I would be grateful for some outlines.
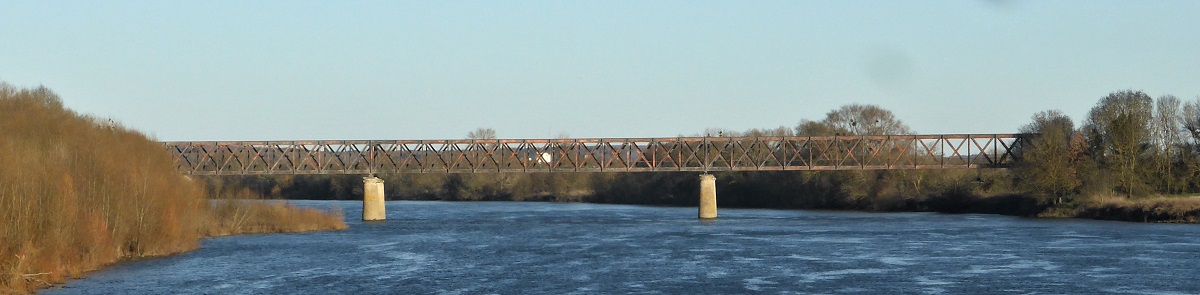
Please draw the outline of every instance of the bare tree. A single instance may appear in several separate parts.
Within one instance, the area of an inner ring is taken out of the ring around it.
[[[830,126],[818,121],[802,120],[795,128],[795,134],[798,136],[831,136],[835,133],[834,129]]]
[[[795,136],[843,136],[866,135],[900,135],[913,133],[908,126],[895,117],[892,112],[875,105],[850,104],[841,107],[826,114],[826,118],[821,121],[802,120],[795,128]],[[864,150],[848,148],[860,144],[854,137],[843,137],[838,140],[829,142],[840,147],[824,152],[814,152],[805,156],[815,159],[842,159],[848,153],[859,153],[856,158],[865,160]],[[882,152],[872,152],[888,159],[892,159],[905,151],[897,150],[898,145],[892,144],[891,145],[872,147],[872,149],[882,149]]]
[[[480,127],[475,130],[468,133],[467,136],[468,139],[474,139],[481,140],[485,139],[489,140],[493,139],[497,139],[496,132],[493,128],[484,128]]]
[[[828,113],[826,118],[823,122],[834,129],[837,134],[844,135],[884,135],[907,134],[912,133],[909,127],[896,118],[892,112],[875,105],[850,104]]]
[[[1089,113],[1084,129],[1093,156],[1104,166],[1114,170],[1121,181],[1121,186],[1130,196],[1144,185],[1138,172],[1144,168],[1138,165],[1146,155],[1147,150],[1151,143],[1151,122],[1153,118],[1153,99],[1142,91],[1125,90],[1111,93],[1102,99]]]
[[[1158,170],[1161,174],[1162,183],[1165,187],[1165,191],[1169,193],[1173,192],[1173,186],[1174,178],[1172,169],[1176,151],[1176,147],[1179,143],[1181,129],[1179,124],[1181,103],[1177,97],[1170,95],[1166,95],[1158,98],[1155,104],[1154,123],[1154,140],[1157,148],[1155,157]]]
[[[792,136],[793,134],[792,129],[785,126],[781,126],[777,128],[771,129],[764,128],[762,129],[755,128],[742,133],[744,136],[759,137],[769,136],[773,137],[778,136]]]
[[[1073,121],[1059,110],[1051,110],[1037,113],[1033,117],[1033,122],[1021,128],[1022,133],[1038,134],[1031,140],[1031,144],[1020,150],[1022,160],[1017,166],[1020,182],[1036,194],[1046,197],[1060,198],[1077,188],[1081,185],[1081,181],[1073,164],[1073,157],[1070,145],[1072,136],[1075,132]]]
[[[724,128],[706,128],[704,131],[702,136],[711,137],[739,137],[744,135],[740,132]]]
[[[1192,139],[1194,144],[1200,144],[1200,95],[1195,100],[1189,101],[1183,105],[1182,112],[1179,118],[1179,124],[1186,130],[1187,130]]]
[[[875,105],[849,104],[826,114],[826,118],[821,121],[802,120],[795,128],[795,134],[799,136],[865,135],[888,135],[911,134],[912,130],[902,122],[890,111]]]

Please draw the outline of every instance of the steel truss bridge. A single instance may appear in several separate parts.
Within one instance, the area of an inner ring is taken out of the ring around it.
[[[364,140],[162,142],[181,173],[191,175],[324,174],[453,173],[541,172],[767,171],[1007,168],[1014,162],[1017,149],[1029,142],[1026,134],[949,134],[945,135],[834,136],[824,137],[708,137],[460,140]]]

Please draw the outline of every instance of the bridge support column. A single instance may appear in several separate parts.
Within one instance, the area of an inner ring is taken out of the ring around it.
[[[704,174],[700,176],[700,187],[699,214],[699,219],[711,219],[717,217],[717,206],[716,191],[715,176],[710,174]]]
[[[363,221],[374,221],[385,220],[386,216],[384,192],[383,180],[373,176],[363,177],[364,189],[362,217]]]

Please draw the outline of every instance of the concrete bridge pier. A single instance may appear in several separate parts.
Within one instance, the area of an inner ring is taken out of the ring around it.
[[[365,221],[378,221],[385,220],[386,216],[383,180],[373,176],[363,177],[364,187],[362,218]]]
[[[712,219],[717,217],[717,208],[716,193],[715,176],[707,173],[700,176],[700,187],[699,214],[699,219]]]

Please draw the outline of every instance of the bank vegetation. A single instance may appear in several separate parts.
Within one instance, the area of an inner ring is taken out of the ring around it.
[[[1011,169],[776,172],[717,172],[718,201],[721,207],[820,209],[880,211],[926,211],[956,213],[990,213],[1037,217],[1076,217],[1144,222],[1196,222],[1200,217],[1200,200],[1187,194],[1200,193],[1200,98],[1186,102],[1169,95],[1154,99],[1141,91],[1123,90],[1101,97],[1078,128],[1075,121],[1055,109],[1036,113],[1019,132],[1030,134],[1013,154],[1016,159]],[[658,172],[654,173],[526,173],[466,174],[408,174],[382,175],[388,200],[523,201],[582,202],[695,206],[698,202],[697,174],[693,172]],[[744,131],[708,129],[703,136],[809,136],[914,134],[895,114],[878,106],[853,104],[830,111],[822,120],[801,120],[797,125]],[[332,199],[358,200],[363,192],[359,176],[289,175],[279,176],[234,177],[223,179],[266,195],[282,198],[307,198],[315,196]],[[484,128],[467,133],[470,139],[494,139],[497,131]]]
[[[159,144],[110,120],[78,114],[64,107],[58,96],[45,87],[22,89],[0,82],[0,241],[0,293],[29,292],[124,259],[172,254],[196,248],[202,237],[245,233],[302,231],[346,228],[339,213],[300,208],[282,202],[265,200],[250,191],[231,189],[211,191],[200,181],[182,176]]]

